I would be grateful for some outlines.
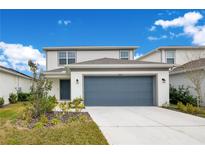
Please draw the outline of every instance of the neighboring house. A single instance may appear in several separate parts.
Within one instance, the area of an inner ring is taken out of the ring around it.
[[[160,47],[138,58],[137,60],[143,61],[160,62],[165,63],[174,64],[177,66],[182,65],[192,60],[195,60],[201,58],[205,58],[205,46],[162,46],[164,47]]]
[[[31,77],[17,71],[10,68],[5,68],[7,67],[0,66],[0,97],[3,97],[5,101],[5,104],[8,104],[9,102],[8,100],[10,92],[11,93],[17,93],[17,91],[28,92],[30,91],[30,87],[32,82],[31,81],[32,78]]]
[[[194,86],[193,84],[188,77],[187,71],[189,71],[190,67],[192,72],[193,72],[193,75],[198,75],[200,74],[196,71],[205,72],[205,58],[200,58],[202,59],[195,60],[187,63],[178,67],[177,67],[170,72],[170,84],[176,88],[183,85],[185,88],[188,87],[189,87],[189,91],[190,91],[192,95],[196,96],[196,91],[194,90]],[[204,75],[204,79],[201,86],[202,88],[203,102],[203,106],[205,106],[205,77]]]
[[[87,46],[85,47],[48,47],[44,48],[46,55],[46,69],[45,75],[49,80],[53,81],[53,86],[50,94],[56,96],[59,101],[65,101],[72,100],[77,97],[82,97],[86,106],[150,106],[155,105],[159,106],[169,101],[169,69],[173,65],[156,62],[143,62],[134,60],[135,51],[137,47],[129,46]]]

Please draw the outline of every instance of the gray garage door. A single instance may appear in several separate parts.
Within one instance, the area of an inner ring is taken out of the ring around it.
[[[85,105],[90,106],[149,106],[153,105],[153,99],[154,99],[153,95],[155,86],[154,85],[152,76],[85,76],[84,79],[84,97]]]

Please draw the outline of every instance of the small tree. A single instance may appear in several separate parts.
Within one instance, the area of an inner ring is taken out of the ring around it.
[[[42,108],[40,107],[44,106],[44,103],[47,103],[48,97],[48,93],[52,88],[52,82],[45,78],[41,70],[39,74],[37,73],[38,69],[38,65],[31,60],[29,60],[28,63],[29,67],[33,74],[33,79],[31,89],[31,102],[33,106],[34,114],[35,117],[39,116],[41,114]]]

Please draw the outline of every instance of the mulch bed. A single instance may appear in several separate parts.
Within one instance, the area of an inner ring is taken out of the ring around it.
[[[57,119],[63,123],[69,123],[71,120],[76,119],[77,119],[81,116],[85,116],[85,118],[89,121],[91,120],[92,122],[92,120],[88,112],[67,112],[64,114],[61,113],[63,112],[56,111],[54,112],[46,113],[45,115],[47,118],[49,122],[45,125],[43,126],[46,127],[50,127],[54,126],[50,121],[55,118]],[[28,128],[30,129],[34,128],[36,123],[39,122],[40,118],[41,117],[36,117],[38,118],[33,118],[29,124],[28,123]],[[19,123],[20,125],[20,120]]]

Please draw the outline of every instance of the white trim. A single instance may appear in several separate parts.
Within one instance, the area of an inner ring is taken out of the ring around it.
[[[130,52],[132,51],[128,50],[120,50],[119,53],[119,59],[130,60]],[[127,54],[127,57],[121,57],[121,53],[123,52],[127,52],[128,56]]]
[[[45,52],[50,51],[56,51],[71,50],[83,50],[81,51],[86,50],[108,50],[113,49],[118,50],[125,49],[130,50],[134,50],[140,47],[138,46],[69,46],[67,47],[44,47],[43,49]]]
[[[170,72],[170,75],[181,74],[179,73],[184,73],[192,71],[203,70],[205,70],[205,66],[201,66],[203,67],[200,67],[192,69],[187,69],[189,70],[184,69],[180,71],[176,71]]]
[[[0,71],[1,71],[11,74],[22,77],[28,79],[32,80],[32,77],[25,76],[22,74],[16,72],[16,73],[8,70],[0,67]]]
[[[173,64],[177,63],[176,62],[176,50],[172,49],[174,50],[167,50],[166,49],[165,54],[166,64],[167,62],[168,64],[167,59],[174,59],[174,63]],[[174,53],[174,57],[168,57],[167,54],[168,56],[168,52],[173,52]]]
[[[64,67],[73,68],[170,68],[174,66],[173,64],[94,64],[96,65],[92,64],[76,64],[72,65],[68,65]]]

